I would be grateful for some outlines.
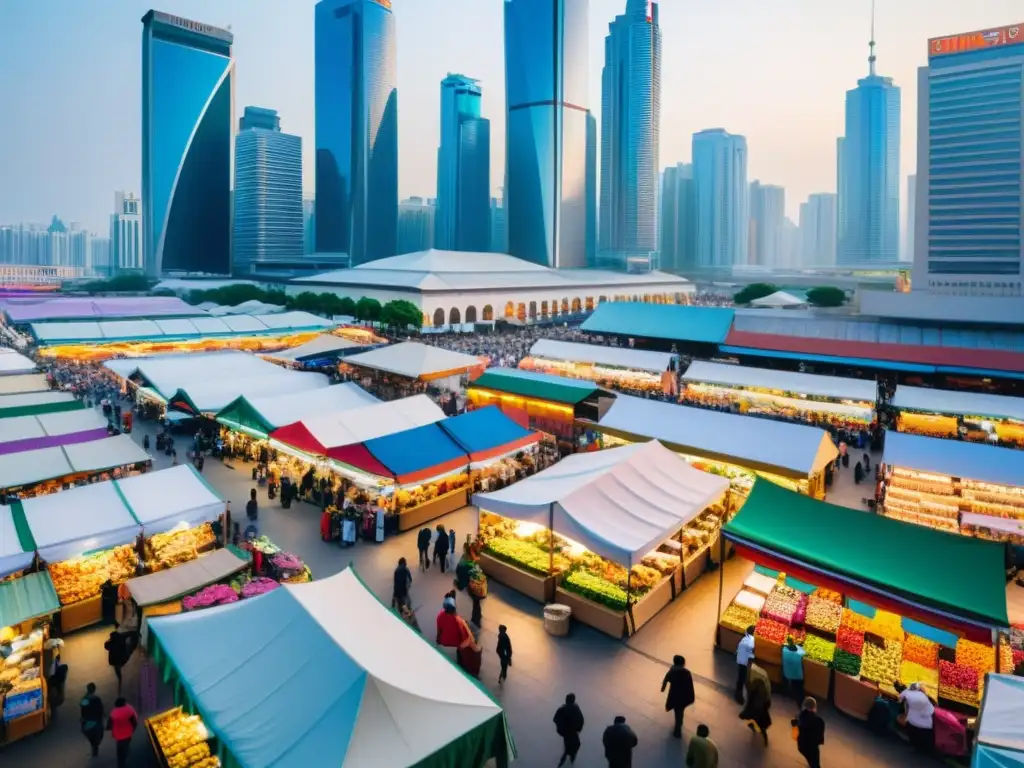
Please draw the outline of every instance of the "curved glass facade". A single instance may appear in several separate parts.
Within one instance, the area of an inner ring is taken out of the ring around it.
[[[315,11],[315,48],[316,216],[315,249],[320,252],[349,253],[352,266],[396,254],[398,199],[398,150],[396,56],[394,18],[390,8],[374,0],[321,0]]]
[[[144,20],[143,51],[143,219],[145,263],[146,273],[155,276],[174,270],[227,275],[230,271],[231,245],[231,152],[234,68],[229,39],[212,39],[174,23],[166,23],[151,12]]]

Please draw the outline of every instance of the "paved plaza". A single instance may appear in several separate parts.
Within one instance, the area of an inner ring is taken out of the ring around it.
[[[806,764],[798,754],[788,726],[797,705],[778,694],[774,698],[769,748],[765,749],[738,718],[730,688],[734,677],[734,659],[713,649],[719,582],[719,574],[707,574],[628,642],[618,642],[578,624],[567,638],[551,638],[543,629],[540,605],[492,581],[483,608],[482,644],[485,652],[481,680],[506,710],[519,753],[518,765],[527,768],[557,765],[561,744],[551,720],[566,693],[575,692],[586,719],[578,765],[587,768],[604,766],[601,733],[617,714],[624,715],[639,737],[633,765],[637,768],[679,768],[684,765],[685,745],[699,723],[706,723],[719,747],[722,768],[795,768]],[[47,731],[0,751],[0,760],[13,768],[103,768],[114,765],[114,746],[108,735],[98,759],[90,759],[87,743],[78,730],[78,703],[87,682],[95,681],[108,710],[114,701],[116,682],[102,646],[106,632],[92,628],[67,637],[64,659],[70,666],[66,701]],[[348,549],[319,540],[319,509],[299,502],[286,511],[260,491],[260,529],[276,543],[306,560],[316,578],[329,576],[352,564],[380,598],[390,601],[391,573],[400,556],[416,563],[415,532],[395,536],[378,545],[361,542]],[[822,764],[828,768],[872,768],[879,765],[913,768],[937,763],[917,757],[899,739],[881,740],[868,733],[865,726],[825,707],[827,730]],[[673,653],[684,653],[695,676],[697,703],[687,711],[682,741],[671,738],[671,715],[666,713],[660,685]],[[412,597],[426,640],[433,642],[435,616],[452,579],[434,568],[425,574],[415,570]],[[204,477],[230,502],[235,515],[241,514],[251,486],[251,465],[206,460]],[[497,685],[498,664],[494,651],[498,624],[506,623],[514,649],[513,665],[503,688]],[[466,508],[441,519],[461,539],[476,528],[476,509]],[[129,766],[143,768],[158,764],[142,730],[136,734]],[[751,565],[740,561],[728,563],[724,575],[726,600],[735,592]],[[138,653],[125,670],[124,695],[132,702],[138,701]],[[157,469],[167,466],[170,459],[161,455],[153,461]],[[142,424],[133,435],[139,443],[148,425]],[[459,612],[468,615],[469,603],[464,597]],[[185,441],[181,439],[178,454],[185,458]],[[165,691],[160,706],[170,705]]]

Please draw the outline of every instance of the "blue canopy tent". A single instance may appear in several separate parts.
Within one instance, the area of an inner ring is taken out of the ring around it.
[[[468,453],[437,424],[429,424],[366,441],[363,445],[375,459],[390,470],[398,484],[415,483],[452,472],[469,464]]]
[[[524,428],[506,415],[496,406],[486,406],[437,423],[441,428],[460,445],[469,456],[471,462],[479,462],[508,454],[539,442],[541,436],[538,432]]]

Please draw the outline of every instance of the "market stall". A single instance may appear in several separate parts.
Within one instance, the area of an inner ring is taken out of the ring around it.
[[[298,369],[317,369],[336,365],[339,360],[374,348],[377,344],[358,341],[331,334],[322,334],[305,343],[278,351],[262,354],[265,359],[286,367]]]
[[[348,768],[411,765],[427,768],[476,768],[490,759],[503,768],[516,756],[503,711],[492,699],[391,612],[366,587],[351,568],[331,578],[305,585],[290,585],[260,597],[194,613],[151,619],[149,645],[151,654],[183,708],[198,715],[211,742],[192,737],[200,753],[206,747],[229,768],[302,765],[311,768],[344,765]],[[267,653],[266,628],[274,627],[276,651]],[[219,669],[223,673],[211,677],[208,670]]]
[[[0,395],[0,419],[59,412],[79,410],[84,408],[84,404],[76,398],[71,392],[51,391],[39,391],[30,393]]]
[[[830,690],[837,709],[864,720],[879,693],[895,698],[892,682],[920,682],[944,710],[975,713],[985,686],[985,674],[1012,662],[1012,653],[1004,631],[1008,625],[1002,548],[997,544],[965,538],[814,500],[758,480],[742,510],[723,529],[723,537],[734,543],[739,554],[757,565],[723,613],[720,599],[719,646],[732,653],[747,627],[755,626],[755,656],[774,680],[780,680],[781,648],[790,635],[805,648],[805,688],[813,695],[828,697]]]
[[[616,396],[600,388],[593,382],[516,369],[490,368],[472,382],[467,391],[468,407],[473,408],[496,405],[512,419],[525,426],[553,435],[563,442],[574,444],[577,436],[576,419],[598,420],[610,407]]]
[[[524,428],[509,418],[498,407],[486,406],[437,423],[466,452],[469,461],[470,481],[473,492],[495,490],[534,474],[553,462],[558,456],[539,449],[541,434]]]
[[[5,378],[32,373],[38,369],[37,364],[30,358],[8,347],[9,348],[0,348],[0,378]]]
[[[15,514],[23,514],[37,546],[39,558],[46,565],[61,604],[60,618],[62,631],[67,632],[97,623],[102,618],[101,587],[108,579],[117,586],[137,574],[139,564],[136,549],[141,527],[123,500],[114,482],[82,486],[62,493],[43,496],[14,503]]]
[[[50,389],[46,374],[40,373],[24,373],[26,374],[6,375],[0,376],[0,395],[23,394],[37,392],[45,392]]]
[[[819,428],[688,407],[619,394],[611,408],[596,422],[581,419],[581,425],[599,434],[601,446],[614,446],[655,439],[680,454],[695,467],[728,478],[736,497],[745,497],[758,475],[780,485],[819,498],[825,495],[824,470],[838,455],[838,450],[827,432]],[[739,498],[732,503],[738,507]]]
[[[885,474],[881,511],[889,517],[952,532],[1010,541],[1017,546],[1024,545],[1024,484],[1024,451],[962,441],[953,441],[907,433],[888,432],[883,459]]]
[[[678,390],[675,371],[679,356],[668,353],[612,346],[567,342],[549,339],[540,339],[531,346],[529,355],[519,362],[519,368],[592,382],[607,389],[624,391],[677,394]]]
[[[758,368],[701,361],[691,363],[682,377],[681,401],[694,406],[719,409],[725,408],[746,415],[757,415],[826,427],[860,430],[870,427],[876,420],[877,385],[874,381]]]
[[[1024,728],[1021,724],[1021,714],[1024,710],[1024,679],[1006,674],[993,674],[988,677],[985,694],[977,723],[975,745],[970,768],[1024,768]]]
[[[708,549],[716,537],[724,510],[719,503],[728,488],[727,480],[697,471],[656,440],[643,444],[571,456],[552,467],[503,490],[473,496],[473,501],[480,509],[480,532],[484,545],[479,564],[486,574],[538,600],[569,605],[575,618],[617,638],[635,633],[686,586],[688,566],[694,580],[707,564]]]
[[[960,439],[1012,448],[1024,448],[1024,398],[982,393],[942,390],[899,385],[896,389],[891,405],[897,412],[897,429],[902,432],[934,437]]]
[[[34,563],[36,546],[23,516],[10,506],[0,506],[0,584],[4,580],[20,576]],[[8,625],[0,624],[0,628]]]
[[[380,347],[366,352],[346,357],[342,363],[342,369],[360,381],[365,388],[387,400],[421,391],[429,384],[438,388],[458,391],[466,377],[481,372],[485,366],[485,362],[474,356],[412,341]]]
[[[78,410],[7,418],[0,418],[0,455],[60,446],[103,439],[109,435],[107,419],[93,409]]]

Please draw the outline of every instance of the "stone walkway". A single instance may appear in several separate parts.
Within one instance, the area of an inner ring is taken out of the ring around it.
[[[577,767],[604,767],[600,735],[616,714],[624,714],[640,738],[633,764],[639,768],[677,768],[683,765],[686,740],[701,722],[708,724],[721,751],[721,768],[794,768],[804,765],[789,734],[788,720],[797,707],[780,695],[775,697],[770,745],[766,750],[738,718],[729,690],[734,668],[732,658],[712,649],[718,590],[718,574],[708,574],[628,643],[618,642],[578,625],[567,639],[552,638],[543,631],[540,605],[492,581],[490,597],[482,604],[484,660],[481,681],[505,707],[520,756],[516,766],[556,766],[561,746],[550,719],[568,691],[575,692],[587,721]],[[66,702],[55,721],[45,732],[0,751],[5,766],[70,768],[114,766],[112,741],[105,740],[98,760],[90,760],[87,744],[78,731],[77,703],[87,682],[95,681],[108,708],[113,703],[115,682],[103,652],[104,630],[93,629],[69,635],[64,656],[70,668]],[[352,563],[379,597],[390,600],[391,572],[400,556],[416,563],[415,532],[393,537],[379,545],[360,543],[349,549],[319,541],[319,510],[301,503],[286,511],[260,493],[260,529],[280,546],[304,558],[317,578],[327,577]],[[916,767],[935,764],[917,757],[899,739],[880,740],[870,735],[862,724],[826,709],[827,733],[822,762],[829,768]],[[697,702],[687,713],[683,741],[671,739],[671,716],[665,713],[659,686],[672,653],[684,653],[695,675]],[[432,640],[435,615],[452,579],[433,568],[425,574],[414,570],[413,603],[427,639]],[[239,515],[252,485],[249,465],[226,466],[215,460],[206,461],[205,478],[226,497]],[[504,688],[496,684],[498,665],[494,650],[497,626],[506,623],[514,648],[514,661]],[[476,510],[467,507],[442,519],[446,527],[454,527],[459,541],[476,527]],[[143,733],[135,735],[130,767],[147,768],[157,763]],[[736,590],[728,587],[742,579],[750,565],[735,561],[726,567],[726,600]],[[137,702],[137,655],[125,671],[125,696]],[[170,462],[162,455],[154,461],[159,469]],[[141,443],[142,429],[133,436]],[[178,455],[185,456],[184,441]]]

